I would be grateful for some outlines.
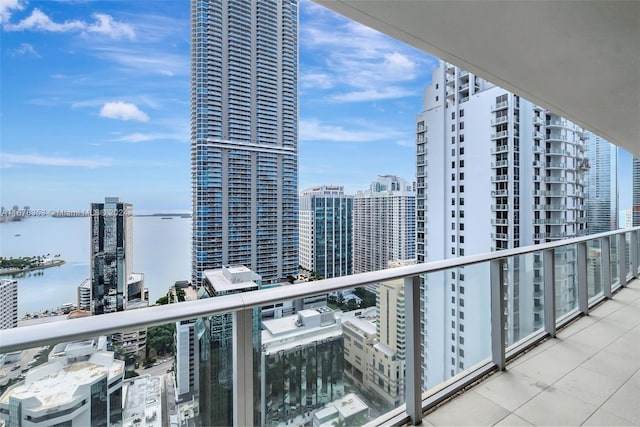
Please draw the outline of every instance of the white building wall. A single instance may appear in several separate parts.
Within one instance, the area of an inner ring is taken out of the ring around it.
[[[584,187],[583,135],[577,126],[471,74],[443,62],[433,73],[432,84],[425,89],[424,111],[417,116],[417,262],[445,259],[516,247],[581,235],[584,231],[583,191]],[[489,355],[489,267],[484,265],[429,275],[423,282],[421,297],[423,303],[425,386],[434,386]],[[506,266],[508,341],[514,342],[541,325],[542,319],[535,313],[540,307],[540,288],[534,282],[541,273],[538,257],[529,256],[510,261]],[[558,260],[569,264],[559,269],[566,277],[559,284],[559,311],[567,310],[574,304],[572,290],[575,275],[572,254],[558,254]]]

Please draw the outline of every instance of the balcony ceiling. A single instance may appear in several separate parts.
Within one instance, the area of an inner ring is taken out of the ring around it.
[[[640,1],[441,1],[313,0],[318,3],[345,16],[476,74],[537,104],[556,112],[640,157]]]

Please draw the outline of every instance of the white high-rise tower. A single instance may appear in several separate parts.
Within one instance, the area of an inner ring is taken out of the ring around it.
[[[442,62],[434,72],[431,85],[425,89],[423,112],[417,116],[417,262],[437,260],[512,248],[582,235],[585,231],[584,191],[586,172],[584,135],[578,126],[513,94],[452,65]],[[424,383],[428,386],[435,385],[488,356],[490,341],[478,338],[488,336],[489,268],[482,266],[462,268],[423,277],[422,295],[425,320],[425,358]],[[541,256],[517,258],[505,266],[507,303],[508,343],[514,342],[542,324]],[[569,279],[558,286],[558,310],[563,311],[576,304],[571,292],[575,278],[572,262],[574,253],[556,253],[556,264],[567,266]]]

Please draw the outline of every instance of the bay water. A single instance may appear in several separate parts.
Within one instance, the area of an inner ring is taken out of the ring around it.
[[[0,223],[0,257],[46,256],[51,259],[58,254],[66,263],[60,266],[30,272],[21,277],[15,277],[18,281],[18,315],[21,319],[25,314],[55,309],[66,303],[77,304],[77,288],[90,274],[89,262],[90,230],[89,217],[65,218],[31,217],[19,222]],[[166,293],[177,280],[191,280],[191,218],[172,217],[168,220],[158,216],[133,216],[133,272],[145,274],[145,285],[149,290],[149,299],[151,304]]]

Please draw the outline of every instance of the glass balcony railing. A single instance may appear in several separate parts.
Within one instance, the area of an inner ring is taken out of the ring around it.
[[[123,349],[101,350],[105,335],[167,341],[149,367],[140,367],[143,373],[170,373],[169,385],[180,406],[179,420],[190,425],[272,425],[325,422],[338,414],[346,425],[392,425],[421,422],[422,414],[493,371],[504,369],[507,362],[549,336],[554,337],[557,329],[583,314],[639,274],[640,227],[514,249],[430,262],[353,275],[135,310],[0,330],[0,353],[10,355],[20,351],[37,362],[25,367],[28,384],[16,381],[0,394],[0,418],[12,416],[63,423],[70,407],[80,412],[94,396],[99,407],[111,409],[108,414],[112,423],[124,422],[133,416],[121,402],[129,398],[120,385],[132,362]],[[24,397],[35,389],[60,397],[54,388],[80,378],[90,385],[86,400],[80,394],[67,393],[72,401],[39,412],[23,400],[19,412],[11,393]],[[33,384],[54,377],[50,390]],[[298,300],[316,304],[302,310],[295,308]],[[93,383],[97,375],[104,375],[104,383]],[[147,330],[144,334],[122,332]],[[17,380],[22,371],[12,373]]]

